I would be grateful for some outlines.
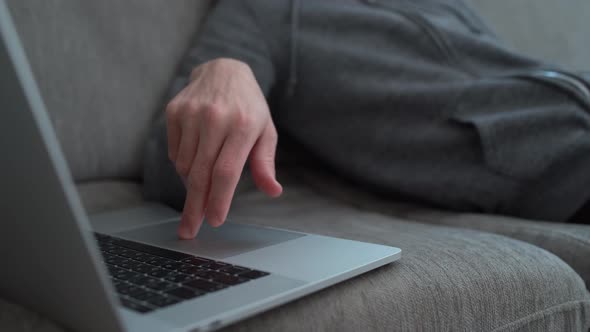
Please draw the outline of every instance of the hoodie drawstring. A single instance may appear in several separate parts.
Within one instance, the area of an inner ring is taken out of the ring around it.
[[[289,76],[287,90],[287,97],[292,97],[295,91],[297,83],[297,64],[298,46],[299,22],[300,0],[291,0],[291,25],[290,34],[291,32],[290,41],[290,55],[289,72]]]

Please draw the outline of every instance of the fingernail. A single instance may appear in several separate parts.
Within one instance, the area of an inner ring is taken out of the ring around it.
[[[207,223],[212,226],[214,227],[218,227],[220,224],[219,218],[213,217],[207,217]]]
[[[281,196],[282,192],[283,192],[283,188],[281,184],[277,181],[276,184],[278,188],[275,192],[274,195],[272,195],[273,198],[277,198],[277,197]]]
[[[178,234],[181,239],[191,239],[194,237],[193,232],[189,224],[182,221],[178,229]]]

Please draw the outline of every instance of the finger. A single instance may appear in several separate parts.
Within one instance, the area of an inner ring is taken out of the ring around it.
[[[203,211],[199,211],[197,205],[195,202],[197,198],[196,191],[187,189],[187,193],[184,206],[180,224],[178,230],[178,235],[180,239],[188,240],[194,238],[198,232],[201,226],[204,214]]]
[[[184,239],[194,238],[202,222],[211,179],[211,172],[225,138],[225,132],[221,122],[219,111],[215,109],[207,109],[203,111],[205,120],[201,122],[199,144],[199,148],[197,152],[188,176],[187,196],[178,232],[180,237]]]
[[[175,162],[177,155],[180,140],[181,130],[180,125],[178,117],[178,109],[177,102],[173,100],[173,101],[169,103],[166,109],[166,124],[167,128],[168,150],[168,156],[171,161]]]
[[[274,125],[270,121],[269,123],[255,144],[250,155],[250,165],[252,176],[257,187],[271,197],[278,197],[282,192],[282,187],[275,177],[275,157],[278,138]]]
[[[182,133],[175,163],[176,169],[178,173],[182,177],[187,177],[197,152],[198,146],[199,136],[197,118],[188,116],[182,126]]]
[[[245,130],[241,133],[235,133],[227,138],[220,152],[212,173],[211,187],[207,203],[206,217],[209,224],[215,227],[222,225],[226,219],[232,200],[233,196],[249,154],[257,138]]]

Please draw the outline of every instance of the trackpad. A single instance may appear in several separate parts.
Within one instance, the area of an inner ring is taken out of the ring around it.
[[[169,249],[218,259],[222,259],[305,236],[304,234],[249,225],[237,224],[229,222],[218,228],[214,228],[204,223],[195,240],[179,240],[177,236],[178,221],[175,221],[112,234],[127,239]]]

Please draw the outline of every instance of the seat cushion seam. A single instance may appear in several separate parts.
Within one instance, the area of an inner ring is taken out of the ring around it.
[[[545,318],[548,313],[553,314],[573,310],[575,306],[582,305],[582,307],[586,304],[590,310],[590,300],[577,300],[563,303],[535,312],[520,318],[516,320],[494,329],[493,332],[507,331],[519,326],[523,326],[532,322],[540,320]]]
[[[555,230],[551,229],[553,230],[549,230],[550,234],[553,236],[561,236],[565,238],[565,240],[570,240],[575,242],[581,245],[585,248],[590,249],[590,241],[586,240],[564,232],[563,231]],[[531,228],[537,231],[541,234],[545,235],[548,233],[544,233],[542,232],[547,232],[547,229],[544,229],[536,227]]]
[[[549,231],[550,235],[556,235],[563,236],[566,240],[570,240],[575,242],[579,244],[588,249],[590,249],[590,241],[573,235],[560,230],[542,228],[537,225],[527,225],[526,229],[536,231],[540,234],[547,235]],[[490,231],[490,230],[467,227],[470,229],[476,229],[481,231],[493,233],[497,233],[497,231]],[[422,221],[423,219],[412,216],[416,221]],[[464,226],[457,226],[452,224],[448,226],[460,227],[467,228]],[[430,224],[433,222],[424,221]],[[508,233],[504,235],[509,236]],[[512,228],[513,230],[516,228]]]

